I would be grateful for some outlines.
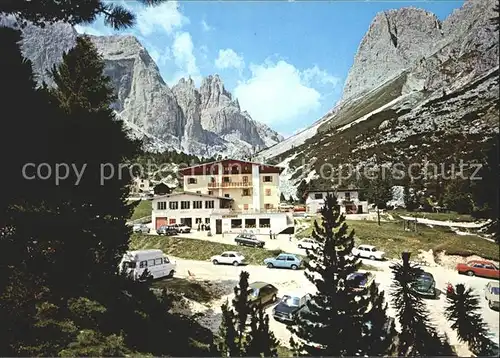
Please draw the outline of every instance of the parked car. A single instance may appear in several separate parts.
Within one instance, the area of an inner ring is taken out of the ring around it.
[[[257,247],[263,248],[265,244],[265,242],[260,240],[258,240],[256,236],[252,234],[244,233],[245,234],[240,234],[235,238],[235,242],[239,245],[241,245]]]
[[[353,255],[356,256],[363,258],[368,258],[372,260],[383,260],[386,252],[380,251],[374,246],[370,245],[359,245],[358,247],[353,249],[352,252]]]
[[[350,289],[354,292],[364,293],[368,291],[370,286],[374,282],[375,276],[372,272],[354,272],[347,276],[347,279]]]
[[[235,266],[242,265],[246,264],[245,263],[245,258],[241,253],[233,251],[228,251],[218,255],[213,256],[212,255],[211,260],[214,265],[221,264],[231,264]]]
[[[430,298],[435,298],[436,296],[435,281],[433,276],[431,273],[423,271],[416,281],[411,284],[410,287],[413,291],[422,296]]]
[[[318,246],[318,243],[314,240],[310,238],[306,238],[299,240],[297,243],[297,247],[300,249],[313,249],[313,248]]]
[[[301,258],[295,254],[281,253],[277,257],[271,258],[266,258],[263,263],[269,268],[290,268],[296,270],[302,266],[303,262]]]
[[[133,232],[136,233],[148,234],[150,232],[150,228],[147,225],[143,224],[135,224],[133,227]]]
[[[149,249],[147,250],[127,251],[124,255],[119,265],[120,269],[124,271],[128,274],[135,280],[141,280],[141,277],[146,269],[149,273],[154,279],[165,277],[172,277],[177,269],[176,261],[169,259],[160,249]]]
[[[311,296],[306,293],[286,293],[282,298],[280,302],[273,308],[272,313],[274,318],[278,321],[292,322],[298,314],[304,310],[307,310],[307,306],[306,303],[310,300]]]
[[[500,287],[499,282],[494,281],[490,281],[485,287],[485,297],[488,303],[488,306],[493,309],[500,309]]]
[[[498,279],[500,278],[500,270],[496,265],[491,262],[482,260],[472,260],[465,264],[461,263],[457,264],[456,268],[459,274],[466,274],[469,276],[479,276]]]
[[[177,230],[173,227],[166,225],[159,227],[156,231],[158,235],[171,236],[177,235]]]
[[[169,225],[172,227],[176,229],[178,233],[190,233],[191,229],[192,228],[186,225],[181,223],[180,223]]]
[[[249,284],[248,295],[248,304],[251,308],[257,305],[264,306],[270,303],[276,302],[278,295],[278,289],[274,285],[266,283],[267,282],[258,281]],[[232,302],[234,303],[235,298]]]

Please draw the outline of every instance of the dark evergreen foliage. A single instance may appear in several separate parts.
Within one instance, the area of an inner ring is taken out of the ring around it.
[[[264,307],[258,304],[251,307],[248,300],[249,282],[249,273],[243,270],[240,274],[240,280],[238,285],[234,290],[235,296],[232,302],[233,308],[228,307],[228,303],[222,304],[222,320],[217,339],[217,346],[220,353],[223,357],[244,356],[256,357],[258,356],[273,357],[277,356],[278,342],[274,335],[269,328],[269,319],[268,315],[264,313]],[[250,317],[250,329],[248,329],[248,320]]]
[[[303,179],[299,184],[296,191],[296,195],[300,204],[304,204],[305,202],[305,194],[306,192],[309,188],[309,186],[305,179]]]
[[[410,263],[410,253],[402,253],[402,263],[397,263],[391,266],[394,276],[392,297],[392,304],[396,308],[401,330],[398,339],[398,350],[397,354],[400,356],[423,356],[450,355],[452,351],[447,341],[440,338],[435,328],[431,323],[429,317],[429,313],[422,298],[416,293],[411,288],[423,271],[417,266]]]
[[[117,355],[139,352],[161,355],[214,355],[211,350],[212,334],[190,319],[169,314],[171,299],[164,294],[158,297],[150,289],[149,283],[134,282],[117,273],[118,262],[128,246],[130,230],[125,224],[133,208],[126,203],[130,176],[126,170],[100,183],[100,164],[108,163],[116,169],[127,160],[132,160],[139,151],[139,143],[128,139],[121,121],[117,121],[109,107],[110,99],[106,80],[98,70],[103,65],[97,61],[88,61],[96,52],[84,37],[64,58],[64,63],[54,71],[60,85],[58,90],[36,89],[30,63],[23,60],[18,45],[21,35],[15,30],[3,28],[0,32],[2,59],[7,65],[0,68],[4,80],[0,86],[3,110],[16,115],[0,144],[3,153],[12,153],[4,159],[5,171],[1,181],[11,189],[0,193],[0,252],[6,253],[0,264],[0,319],[4,324],[0,324],[0,356]],[[57,164],[66,163],[80,168],[87,165],[80,180],[71,172],[62,181],[23,178],[22,168],[25,163],[45,163],[54,169]],[[18,99],[25,101],[26,105],[19,105]],[[101,96],[93,96],[96,89]]]
[[[471,288],[466,289],[463,284],[457,284],[454,290],[447,295],[447,305],[445,309],[446,318],[452,323],[451,326],[457,333],[459,340],[468,344],[471,351],[478,356],[493,356],[498,354],[498,345],[492,341],[489,335],[489,330],[487,325],[483,320],[480,313],[479,297],[473,293]]]
[[[392,199],[392,186],[391,173],[383,167],[379,167],[371,172],[368,177],[362,179],[363,185],[366,189],[364,196],[371,203],[375,204],[377,208],[378,225],[380,225],[380,209],[385,209],[388,201]]]
[[[321,209],[322,219],[321,226],[315,221],[312,237],[319,243],[318,247],[307,251],[308,259],[305,263],[306,270],[305,275],[317,288],[317,292],[307,304],[307,308],[297,319],[297,326],[288,328],[298,337],[299,342],[292,341],[292,345],[298,354],[317,356],[353,356],[359,354],[383,354],[383,344],[377,345],[377,341],[372,346],[368,345],[369,337],[385,338],[386,334],[379,335],[381,326],[389,324],[382,298],[376,295],[382,295],[372,288],[368,298],[351,290],[353,282],[346,278],[352,273],[356,272],[360,264],[358,259],[350,255],[354,245],[354,230],[349,233],[345,218],[337,209],[337,199],[330,194],[325,200],[325,206]],[[370,324],[372,319],[376,319],[372,331]],[[372,348],[378,350],[370,352]]]
[[[0,3],[0,13],[4,13],[10,15],[14,15],[25,23],[28,21],[42,26],[46,23],[51,23],[59,21],[67,22],[73,25],[83,23],[89,23],[94,21],[99,15],[103,15],[106,24],[116,29],[126,28],[132,26],[135,21],[135,16],[126,8],[110,2],[101,0],[39,0],[35,1],[27,0],[3,0]],[[146,5],[153,5],[161,3],[166,0],[137,0]]]

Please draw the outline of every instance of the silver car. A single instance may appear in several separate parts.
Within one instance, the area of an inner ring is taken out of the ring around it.
[[[489,281],[485,287],[485,297],[488,303],[488,306],[492,309],[500,309],[500,286],[499,282],[495,281]]]
[[[143,224],[135,224],[133,227],[133,232],[136,233],[148,234],[150,232],[150,228],[147,225]]]

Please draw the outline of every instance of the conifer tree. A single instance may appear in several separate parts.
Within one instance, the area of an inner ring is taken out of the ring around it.
[[[264,313],[263,307],[256,307],[252,310],[251,317],[250,330],[246,337],[245,352],[245,356],[252,357],[260,356],[261,357],[277,357],[278,355],[277,349],[279,344],[274,334],[270,329],[269,324],[269,316]]]
[[[454,290],[447,295],[447,304],[445,310],[445,316],[450,322],[452,327],[457,333],[459,340],[468,344],[471,351],[478,356],[492,356],[498,353],[498,345],[490,339],[488,327],[481,316],[480,312],[479,297],[473,293],[471,288],[466,289],[463,284],[457,284]]]
[[[83,23],[93,22],[99,16],[104,16],[105,24],[115,29],[120,29],[129,27],[133,25],[135,21],[135,15],[125,7],[102,0],[40,0],[36,1],[24,0],[3,0],[0,4],[0,13],[4,13],[8,15],[14,15],[19,19],[23,20],[23,26],[27,20],[43,27],[46,22],[51,23],[59,21],[67,22],[73,25]],[[141,4],[150,5],[158,4],[166,0],[138,0]]]
[[[264,312],[264,307],[258,304],[251,307],[248,300],[249,282],[248,284],[249,274],[245,271],[240,272],[240,280],[238,285],[234,289],[235,297],[232,301],[232,308],[228,307],[228,303],[222,305],[222,320],[218,335],[217,344],[220,353],[223,357],[232,356],[277,356],[277,352],[278,342],[269,328],[269,317]],[[248,325],[247,322],[250,317],[250,330],[247,329]]]
[[[345,218],[337,209],[337,199],[330,194],[325,200],[325,206],[321,209],[322,219],[321,226],[315,221],[312,237],[319,243],[317,247],[307,251],[309,261],[305,262],[306,271],[305,276],[317,287],[317,293],[311,296],[311,300],[307,304],[307,308],[297,319],[297,327],[288,327],[299,338],[299,342],[292,341],[292,345],[299,354],[318,356],[353,356],[359,354],[371,354],[366,343],[368,320],[376,317],[374,312],[370,318],[370,299],[363,297],[352,290],[352,280],[347,280],[348,276],[359,269],[360,260],[350,255],[354,245],[354,230],[349,233]],[[387,319],[384,313],[380,312],[376,326]],[[371,301],[378,302],[380,298],[372,297]],[[378,334],[373,331],[373,335]]]
[[[412,285],[416,283],[423,271],[417,266],[410,263],[410,253],[404,252],[402,255],[402,263],[397,263],[391,266],[394,275],[392,304],[396,309],[401,328],[401,332],[398,338],[398,356],[429,356],[450,354],[451,349],[447,341],[440,338],[435,328],[431,323],[429,317],[429,313],[422,298],[412,289]]]
[[[226,301],[221,307],[222,313],[222,320],[218,332],[217,346],[218,350],[222,357],[232,357],[239,356],[241,353],[237,344],[237,337],[238,335],[235,326],[236,317],[233,311],[229,306],[229,302]]]

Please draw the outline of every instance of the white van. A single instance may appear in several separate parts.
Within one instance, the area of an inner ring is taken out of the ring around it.
[[[127,251],[124,255],[120,263],[120,269],[126,271],[135,280],[139,279],[145,270],[147,269],[154,279],[165,277],[171,277],[174,275],[176,268],[176,262],[170,259],[164,254],[162,250],[156,249]]]

